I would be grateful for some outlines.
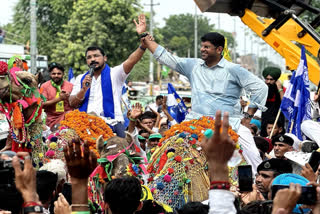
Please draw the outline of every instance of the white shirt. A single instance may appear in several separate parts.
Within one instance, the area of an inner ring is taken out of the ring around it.
[[[129,75],[125,73],[122,63],[121,65],[111,68],[110,67],[110,72],[112,87],[114,106],[115,120],[123,122],[124,120],[121,109],[121,102],[122,88],[126,79]],[[103,107],[103,99],[101,87],[101,75],[96,79],[94,76],[92,79],[89,99],[88,104],[87,113],[93,112],[100,116],[104,116]],[[71,95],[76,95],[81,89],[81,80],[84,74],[82,74],[77,76]]]
[[[151,103],[153,104],[149,104],[149,107],[155,111],[155,112],[159,112],[158,111],[159,106],[155,103]]]
[[[236,214],[237,212],[235,208],[234,203],[235,197],[233,193],[227,190],[221,190],[217,189],[215,190],[209,190],[209,214]]]

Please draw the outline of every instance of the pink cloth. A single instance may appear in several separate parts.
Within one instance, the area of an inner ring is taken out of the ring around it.
[[[66,113],[74,109],[70,107],[69,101],[64,101],[64,112],[56,112],[55,107],[56,109],[56,104],[54,104],[50,106],[45,108],[45,111],[47,115],[46,124],[48,126],[51,128],[56,124],[60,123],[64,118]],[[52,86],[50,79],[49,81],[45,82],[41,87],[43,91],[42,94],[46,97],[47,101],[53,100],[56,96],[56,88]],[[61,87],[61,90],[65,91],[70,94],[71,94],[73,88],[73,84],[65,80]]]

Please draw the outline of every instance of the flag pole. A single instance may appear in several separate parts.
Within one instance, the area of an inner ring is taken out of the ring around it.
[[[294,120],[292,120],[290,126],[289,134],[290,133],[292,133],[293,126],[294,124]]]
[[[272,130],[270,134],[269,139],[271,139],[276,125],[278,121],[281,111],[281,109],[279,108],[275,121],[273,125]]]

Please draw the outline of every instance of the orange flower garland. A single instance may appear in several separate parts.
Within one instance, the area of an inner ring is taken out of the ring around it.
[[[79,110],[75,110],[66,114],[65,118],[60,124],[69,128],[74,129],[81,140],[86,141],[88,142],[90,150],[94,151],[99,158],[99,155],[96,149],[96,140],[101,134],[102,136],[105,141],[114,136],[114,134],[111,129],[105,122],[104,120],[99,117],[91,115],[88,114],[84,112],[80,112]]]
[[[164,142],[167,139],[173,136],[177,133],[187,132],[191,134],[197,134],[199,138],[200,143],[204,135],[203,132],[207,129],[212,129],[214,132],[215,126],[215,120],[210,117],[208,117],[204,116],[197,120],[196,119],[188,121],[185,121],[179,124],[176,124],[164,133],[164,137],[160,139],[160,143]],[[234,142],[238,142],[238,134],[229,127],[228,132],[229,135]]]

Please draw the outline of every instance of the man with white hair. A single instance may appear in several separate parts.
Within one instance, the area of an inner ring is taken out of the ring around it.
[[[44,170],[52,172],[58,175],[57,185],[56,192],[57,194],[61,192],[62,190],[63,185],[67,180],[67,168],[65,164],[62,160],[56,159],[54,159],[47,163],[40,168],[39,171]]]

